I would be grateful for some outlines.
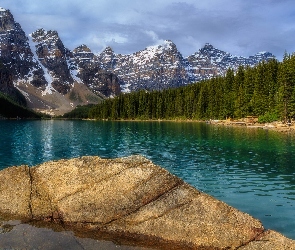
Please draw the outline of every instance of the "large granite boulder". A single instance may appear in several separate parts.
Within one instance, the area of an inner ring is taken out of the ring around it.
[[[295,242],[273,231],[265,231],[260,221],[208,195],[197,190],[162,168],[155,165],[150,161],[140,156],[114,159],[102,159],[98,157],[84,157],[73,159],[48,162],[32,168],[25,166],[13,167],[0,171],[0,212],[19,216],[32,220],[49,221],[59,223],[65,227],[70,227],[79,231],[105,234],[116,239],[123,239],[163,249],[235,249],[239,248],[244,249],[295,249]]]

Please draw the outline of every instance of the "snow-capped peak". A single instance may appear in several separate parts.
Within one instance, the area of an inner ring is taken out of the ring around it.
[[[175,44],[170,40],[166,40],[162,43],[157,45],[149,46],[145,49],[148,50],[152,50],[150,51],[155,50],[153,51],[158,50],[156,51],[160,52],[164,50],[168,50],[173,49],[174,46],[175,48]]]
[[[213,45],[209,43],[205,43],[204,47],[202,48],[206,49],[204,48],[209,49],[214,49],[214,46]]]
[[[176,47],[174,43],[173,42],[169,40],[165,40],[162,44],[158,45],[149,46],[145,49],[134,54],[136,56],[142,56],[148,58],[152,58],[159,54],[163,53],[164,51],[171,50],[175,47]]]
[[[8,10],[4,9],[5,8],[0,7],[0,17],[2,17],[6,15],[7,15]]]

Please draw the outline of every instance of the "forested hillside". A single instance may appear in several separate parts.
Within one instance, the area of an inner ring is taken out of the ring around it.
[[[73,110],[67,113],[66,112],[63,116],[59,116],[61,117],[71,119],[79,118],[86,119],[88,118],[89,109],[90,110],[96,105],[92,104],[87,104],[89,105],[79,106],[79,105]]]
[[[8,118],[41,118],[41,114],[38,114],[31,110],[18,104],[11,99],[11,98],[4,94],[0,92],[0,119],[1,117]]]
[[[255,67],[240,67],[236,73],[232,70],[228,70],[225,77],[220,77],[179,88],[151,92],[141,91],[128,94],[124,94],[112,99],[108,99],[91,109],[88,114],[89,118],[102,119],[193,119],[201,120],[212,119],[242,118],[248,116],[258,116],[267,120],[275,120],[280,119],[285,120],[295,116],[295,55],[285,54],[283,61],[279,62],[274,59],[268,62],[263,62]]]

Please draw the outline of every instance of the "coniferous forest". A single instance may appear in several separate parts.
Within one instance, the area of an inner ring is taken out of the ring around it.
[[[0,92],[0,119],[7,118],[32,118],[36,119],[46,115],[39,114],[17,103],[8,96]]]
[[[197,120],[218,119],[225,119],[232,118],[237,119],[249,116],[258,116],[261,122],[265,122],[277,120],[287,121],[295,116],[295,54],[291,55],[285,53],[282,63],[274,59],[268,62],[263,62],[255,67],[241,67],[235,72],[230,68],[224,77],[219,77],[178,88],[159,91],[148,92],[143,90],[127,94],[123,94],[111,99],[107,99],[101,103],[89,109],[88,114],[88,118],[97,119],[109,119],[113,120],[122,119],[140,119],[144,120],[157,119],[193,119]]]

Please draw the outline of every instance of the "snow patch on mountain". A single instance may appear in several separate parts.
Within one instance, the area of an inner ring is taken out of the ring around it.
[[[46,69],[40,61],[39,58],[36,53],[36,46],[34,42],[33,41],[32,34],[29,34],[29,44],[32,52],[34,56],[35,61],[37,62],[42,69],[44,73],[44,77],[47,83],[47,85],[44,91],[42,91],[42,96],[44,96],[48,94],[52,94],[53,91],[57,91],[53,88],[52,84],[53,80],[53,76],[51,75],[50,71]]]
[[[7,11],[7,10],[1,7],[0,8],[0,16],[2,17],[4,13],[2,13]]]

